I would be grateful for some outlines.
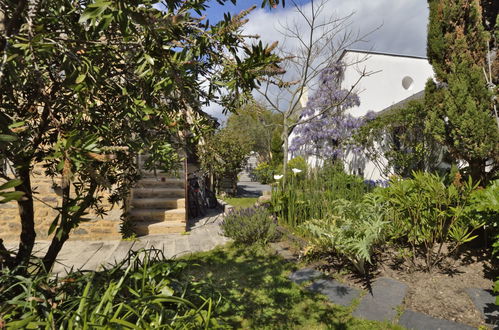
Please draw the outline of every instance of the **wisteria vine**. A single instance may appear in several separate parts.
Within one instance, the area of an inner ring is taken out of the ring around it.
[[[303,153],[307,155],[314,155],[329,159],[339,158],[343,156],[345,148],[345,142],[348,141],[357,128],[362,126],[366,119],[370,119],[374,116],[373,112],[368,113],[365,117],[357,118],[345,112],[350,108],[360,105],[360,99],[356,93],[341,88],[341,83],[343,76],[345,67],[343,63],[338,62],[328,67],[321,72],[319,86],[317,90],[309,99],[306,106],[303,110],[301,117],[304,120],[320,113],[317,117],[295,127],[294,131],[295,135],[290,145],[290,151]]]

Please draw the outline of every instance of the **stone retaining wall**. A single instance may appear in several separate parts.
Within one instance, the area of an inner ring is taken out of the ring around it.
[[[35,227],[37,235],[37,240],[48,240],[52,238],[48,236],[48,229],[58,213],[53,207],[61,206],[62,199],[58,193],[57,182],[50,178],[43,175],[43,168],[37,165],[33,171],[32,180],[32,187],[34,191]],[[120,217],[122,213],[120,205],[116,205],[103,218],[91,213],[84,217],[92,219],[82,224],[71,232],[70,239],[87,240],[121,239],[120,228]],[[16,201],[12,201],[5,204],[0,204],[0,238],[6,241],[12,241],[19,240],[19,236],[21,231],[21,226],[18,207]],[[109,209],[111,205],[106,202],[108,196],[104,193],[103,200],[105,209]]]

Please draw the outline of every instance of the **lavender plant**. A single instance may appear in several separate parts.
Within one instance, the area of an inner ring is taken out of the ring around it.
[[[250,245],[256,243],[261,243],[265,244],[277,238],[277,225],[270,212],[266,207],[258,206],[235,211],[231,211],[225,217],[221,225],[222,232],[226,236],[234,239],[235,243]]]

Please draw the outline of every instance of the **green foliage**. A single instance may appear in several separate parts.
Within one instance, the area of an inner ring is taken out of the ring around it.
[[[235,243],[249,245],[257,243],[266,244],[277,238],[277,226],[269,210],[260,206],[231,211],[224,217],[221,227],[223,234],[228,237],[234,239]]]
[[[275,166],[281,163],[283,159],[284,155],[283,149],[282,132],[282,127],[278,128],[273,130],[273,131],[271,143],[271,152],[272,158],[271,163]]]
[[[272,139],[275,131],[280,132],[279,123],[279,115],[272,112],[255,102],[252,102],[242,107],[228,117],[225,129],[231,132],[232,135],[237,136],[239,140],[249,144],[251,151],[258,153],[260,159],[268,162],[272,157]]]
[[[428,58],[435,71],[437,84],[432,80],[428,81],[425,91],[425,105],[427,114],[426,131],[434,136],[435,140],[446,147],[455,160],[465,160],[469,165],[469,171],[475,181],[485,182],[488,178],[485,170],[487,161],[492,160],[497,167],[499,163],[499,128],[494,117],[492,95],[498,91],[490,90],[484,75],[490,35],[484,31],[479,1],[456,0],[429,0],[430,16],[428,32]]]
[[[50,275],[40,275],[32,277],[24,277],[5,272],[0,275],[0,299],[3,303],[0,307],[0,319],[6,328],[44,328],[48,329],[97,328],[123,328],[146,329],[168,326],[170,328],[200,328],[216,326],[216,322],[212,317],[212,310],[216,308],[219,296],[214,292],[210,297],[200,294],[206,284],[201,281],[184,281],[182,276],[188,264],[182,261],[166,260],[161,250],[151,249],[131,253],[125,260],[101,272],[71,272],[63,280]]]
[[[289,175],[294,175],[294,176],[302,179],[306,177],[307,173],[307,170],[308,166],[306,161],[303,157],[299,156],[288,161],[288,169],[290,169],[290,171]],[[301,172],[294,173],[292,169],[298,170]]]
[[[271,202],[273,210],[278,216],[280,223],[296,228],[305,221],[311,219],[322,219],[332,214],[333,206],[333,201],[340,199],[355,201],[361,200],[363,195],[370,189],[364,182],[362,178],[353,175],[349,175],[344,172],[342,164],[338,163],[334,164],[326,164],[324,167],[311,172],[308,176],[301,180],[289,180],[287,185],[283,188],[282,184],[274,185],[272,193],[272,200]]]
[[[470,179],[462,183],[458,174],[453,183],[445,185],[445,178],[435,174],[420,172],[413,172],[413,178],[404,180],[396,178],[392,179],[388,188],[376,190],[376,194],[387,203],[384,209],[387,220],[391,221],[390,232],[391,238],[410,245],[414,265],[416,265],[416,258],[419,253],[423,255],[425,264],[424,268],[429,271],[439,264],[445,256],[454,252],[459,246],[476,238],[473,234],[475,229],[481,227],[484,223],[471,216],[468,211],[471,204],[471,198],[474,191],[477,187]],[[448,243],[446,250],[442,248]]]
[[[13,200],[19,200],[25,193],[18,191],[11,191],[11,189],[16,187],[22,184],[22,181],[14,179],[0,184],[0,203],[6,203]],[[17,138],[13,135],[0,134],[0,164],[3,164],[4,160],[4,151],[9,143],[17,140]]]
[[[269,183],[276,182],[274,175],[283,175],[283,167],[281,163],[275,162],[268,163],[264,162],[260,162],[256,167],[253,172],[256,177],[257,181],[265,184]],[[291,181],[303,180],[306,177],[308,165],[304,158],[299,156],[288,161],[287,165],[289,170],[287,174],[288,184],[290,180]],[[299,172],[294,173],[292,169],[299,170]]]
[[[187,279],[195,282],[206,281],[212,285],[212,290],[221,294],[221,302],[218,308],[214,309],[212,314],[218,321],[219,328],[230,329],[315,329],[319,330],[332,329],[400,329],[395,325],[358,319],[352,317],[350,308],[329,303],[325,296],[306,290],[289,280],[289,273],[295,269],[293,263],[286,262],[272,250],[257,246],[250,247],[230,245],[208,252],[196,254],[184,258],[194,265],[189,270]],[[211,296],[212,292],[206,291],[205,296]]]
[[[228,130],[222,129],[207,139],[205,144],[199,147],[199,158],[201,163],[201,167],[205,172],[213,174],[216,181],[215,186],[219,187],[222,179],[226,178],[232,180],[232,182],[237,183],[237,175],[244,167],[251,149],[249,144],[235,136]]]
[[[475,191],[472,196],[472,204],[470,208],[472,214],[486,223],[486,227],[493,238],[492,241],[492,258],[497,259],[493,262],[499,261],[499,180],[495,180],[488,185],[485,189],[480,189]],[[496,304],[499,306],[499,277],[495,283],[494,291],[498,294],[496,298]]]
[[[423,100],[417,100],[411,101],[406,105],[400,108],[392,109],[361,126],[353,137],[357,145],[361,145],[366,152],[370,160],[374,162],[378,162],[385,158],[388,166],[383,166],[387,177],[392,174],[409,177],[413,170],[433,171],[438,164],[437,160],[442,150],[441,146],[437,145],[431,134],[425,133],[425,124],[426,114]]]
[[[253,171],[252,173],[255,177],[257,181],[263,184],[266,184],[271,183],[275,181],[274,176],[276,172],[276,170],[273,166],[266,162],[260,162]]]
[[[314,243],[322,249],[336,253],[350,261],[357,271],[362,274],[365,274],[367,270],[367,264],[372,262],[371,258],[374,248],[384,240],[385,232],[388,222],[384,220],[383,213],[383,204],[378,197],[372,194],[366,194],[360,203],[341,199],[332,202],[333,204],[332,214],[321,219],[314,219],[306,222],[303,226],[308,233],[314,238]]]

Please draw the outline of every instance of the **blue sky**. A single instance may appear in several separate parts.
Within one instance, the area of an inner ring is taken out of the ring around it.
[[[210,3],[210,7],[206,13],[207,18],[209,19],[211,23],[215,23],[223,19],[223,14],[228,12],[232,15],[237,14],[243,10],[247,9],[254,5],[261,9],[261,1],[249,0],[239,0],[235,6],[229,1],[224,5],[219,5],[216,1],[212,0]],[[265,8],[265,11],[270,12],[279,12],[283,10],[282,5],[279,5],[276,9]],[[301,5],[309,2],[309,0],[296,0],[296,3]],[[288,0],[286,3],[288,8],[293,4]]]

